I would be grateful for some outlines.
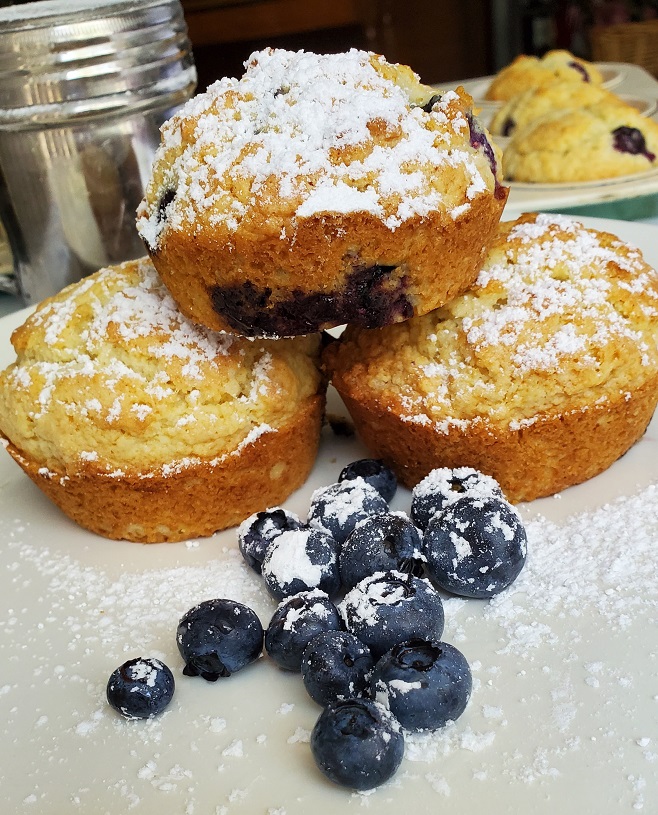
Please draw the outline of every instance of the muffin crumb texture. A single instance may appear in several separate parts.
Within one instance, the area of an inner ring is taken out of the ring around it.
[[[347,403],[359,432],[378,455],[396,465],[398,477],[411,487],[432,469],[429,460],[438,455],[434,466],[472,466],[496,477],[511,500],[527,500],[562,489],[604,469],[643,433],[658,399],[658,274],[646,264],[638,250],[607,233],[586,229],[574,220],[558,215],[526,215],[512,223],[504,223],[473,288],[437,311],[378,332],[348,329],[342,342],[326,349],[326,359],[335,385]]]
[[[76,515],[86,515],[86,504],[99,515],[98,521],[88,518],[81,524],[96,523],[95,531],[114,537],[113,524],[122,529],[118,537],[173,539],[209,533],[244,518],[258,507],[246,511],[234,478],[250,458],[257,471],[252,480],[259,490],[281,492],[280,500],[302,482],[314,459],[322,412],[323,388],[316,365],[319,337],[280,341],[252,341],[196,326],[181,314],[147,258],[100,271],[43,303],[12,336],[18,359],[0,376],[0,430],[9,442],[9,451],[47,493],[76,494]],[[234,491],[234,507],[203,507],[218,484]],[[277,449],[282,442],[289,446],[296,425],[301,435],[295,447],[309,447],[297,463]],[[100,497],[125,492],[123,509],[114,507],[120,520],[108,518]],[[175,505],[175,484],[184,491],[185,502]],[[244,501],[253,505],[254,497],[246,482]],[[231,520],[210,529],[220,514]],[[164,523],[157,519],[162,511],[172,518]],[[86,494],[94,484],[99,498]],[[252,478],[246,469],[237,481]],[[149,518],[144,506],[149,505],[154,516]],[[199,510],[199,521],[190,517]]]

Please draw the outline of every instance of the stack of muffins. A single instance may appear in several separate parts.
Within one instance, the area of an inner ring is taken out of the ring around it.
[[[241,80],[222,80],[194,99],[166,124],[137,224],[151,257],[101,271],[45,302],[12,337],[18,360],[0,376],[0,428],[9,451],[30,477],[77,523],[108,537],[151,542],[207,535],[285,499],[308,475],[318,447],[327,377],[333,379],[364,440],[411,487],[436,466],[475,466],[498,478],[511,500],[529,500],[583,480],[605,468],[643,433],[658,399],[658,277],[636,251],[609,235],[599,234],[565,219],[535,215],[499,225],[508,190],[501,185],[500,157],[462,89],[441,93],[421,84],[411,70],[362,51],[329,56],[268,50],[253,55]],[[345,333],[322,352],[321,331],[345,324]]]
[[[491,132],[495,135],[510,138],[503,155],[504,175],[507,180],[536,183],[568,183],[608,179],[648,172],[658,167],[658,123],[642,115],[639,110],[602,86],[603,77],[595,65],[575,57],[567,51],[550,51],[542,58],[521,55],[498,73],[487,90],[487,99],[502,102],[491,121]]]

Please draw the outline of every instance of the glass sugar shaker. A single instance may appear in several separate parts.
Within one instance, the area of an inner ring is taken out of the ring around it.
[[[19,294],[25,304],[35,303],[101,267],[146,254],[135,227],[135,214],[150,173],[153,157],[160,140],[159,126],[195,93],[196,72],[180,1],[174,0],[47,0],[0,8],[0,288]]]

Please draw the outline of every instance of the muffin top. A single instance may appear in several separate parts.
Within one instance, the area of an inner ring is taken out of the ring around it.
[[[547,84],[532,88],[515,96],[504,104],[496,111],[491,120],[490,131],[494,134],[509,137],[516,129],[524,127],[538,118],[547,114],[562,110],[590,108],[601,104],[624,105],[623,101],[611,92],[600,86],[587,83],[575,83],[556,79]]]
[[[509,180],[544,183],[567,183],[611,178],[651,171],[658,167],[658,123],[640,114],[638,110],[628,105],[602,103],[580,109],[558,110],[546,114],[515,130],[504,152],[504,172]]]
[[[658,374],[658,273],[645,263],[639,250],[606,233],[592,230],[562,215],[529,214],[501,225],[498,237],[473,288],[436,311],[378,331],[348,329],[343,342],[328,348],[328,367],[348,385],[349,392],[358,400],[374,399],[411,422],[434,425],[441,433],[453,425],[464,427],[474,421],[515,428],[534,421],[539,417],[584,408],[600,400],[619,398]]]
[[[195,233],[206,226],[225,241],[238,229],[286,237],[300,220],[331,213],[370,213],[393,231],[405,221],[439,211],[455,219],[469,207],[469,202],[496,189],[496,155],[471,110],[472,100],[462,89],[442,93],[422,84],[408,67],[389,64],[383,57],[354,49],[344,54],[326,55],[270,49],[252,54],[241,79],[224,78],[191,100],[162,127],[162,141],[154,161],[153,175],[138,213],[138,230],[151,250],[156,251],[169,230]]]
[[[526,90],[553,82],[556,78],[573,83],[589,83],[600,86],[603,82],[603,77],[596,65],[575,56],[567,50],[555,49],[544,54],[541,58],[530,55],[520,55],[497,73],[487,90],[486,96],[487,100],[506,101]]]
[[[283,426],[305,400],[317,393],[321,382],[315,361],[320,339],[313,337],[276,341],[254,341],[198,327],[181,314],[149,261],[142,259],[103,269],[45,301],[11,337],[18,359],[0,375],[0,432],[25,454],[49,468],[74,472],[87,468],[110,475],[167,473],[201,462],[214,463],[240,451],[244,445]]]

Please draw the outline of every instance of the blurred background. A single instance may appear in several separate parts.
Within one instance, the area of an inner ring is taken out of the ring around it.
[[[252,51],[269,45],[294,49],[301,48],[323,53],[339,52],[352,47],[365,48],[382,53],[391,61],[408,64],[429,84],[492,74],[520,53],[540,54],[551,48],[566,48],[585,58],[592,57],[592,31],[616,25],[658,18],[658,0],[182,0],[199,76],[199,89],[222,76],[242,74],[244,62]],[[614,60],[616,55],[599,52],[595,58]],[[626,61],[632,61],[633,53],[618,55]],[[654,49],[658,49],[658,37],[656,33]]]

